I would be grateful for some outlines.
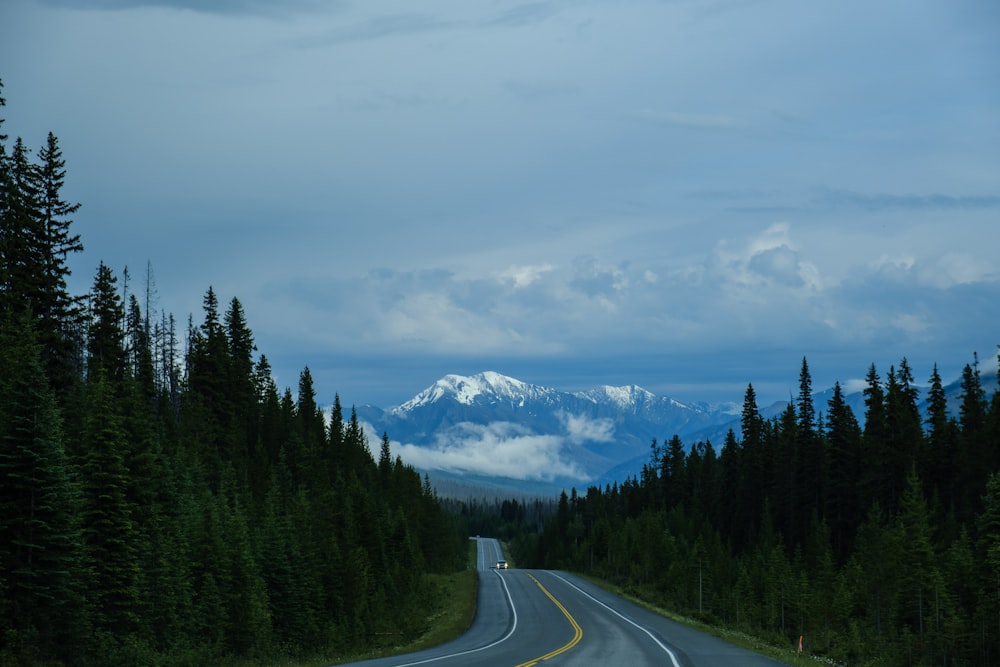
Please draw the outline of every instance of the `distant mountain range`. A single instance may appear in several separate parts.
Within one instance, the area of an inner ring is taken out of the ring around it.
[[[359,419],[367,425],[374,439],[387,432],[396,452],[408,463],[428,474],[442,496],[488,495],[550,496],[573,486],[581,490],[591,485],[618,482],[638,473],[649,458],[652,439],[664,444],[676,433],[687,446],[709,439],[718,450],[731,427],[739,437],[742,402],[719,406],[684,402],[655,394],[635,385],[621,387],[603,386],[581,392],[569,392],[527,383],[489,370],[472,376],[446,375],[401,405],[387,409],[366,405],[356,408]],[[861,422],[865,409],[861,392],[845,397]],[[833,389],[813,394],[817,412],[824,412]],[[759,409],[765,419],[781,413],[788,403],[781,402]],[[947,388],[955,415],[961,390],[957,382]],[[982,379],[990,396],[996,386],[996,377]]]

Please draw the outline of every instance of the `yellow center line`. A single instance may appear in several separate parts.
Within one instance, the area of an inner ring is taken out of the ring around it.
[[[547,660],[571,649],[581,640],[583,633],[581,627],[567,610],[532,574],[527,575],[533,580],[547,597],[556,605],[569,621],[574,629],[574,637],[565,645],[553,651],[542,656],[517,665],[516,667],[532,667],[541,661]]]

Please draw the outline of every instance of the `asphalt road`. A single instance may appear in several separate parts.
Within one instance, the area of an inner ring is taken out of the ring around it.
[[[457,639],[441,646],[416,653],[355,663],[367,667],[415,667],[422,664],[437,667],[518,667],[572,665],[604,665],[692,667],[775,667],[783,664],[678,624],[611,594],[565,572],[534,570],[495,570],[496,562],[503,557],[496,539],[477,538],[480,570],[477,614],[469,631]]]

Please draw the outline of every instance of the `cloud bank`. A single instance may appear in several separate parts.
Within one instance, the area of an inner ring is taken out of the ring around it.
[[[437,432],[433,446],[426,447],[395,442],[390,444],[393,455],[399,455],[409,464],[423,470],[441,470],[456,473],[505,477],[514,479],[551,481],[557,479],[569,479],[584,482],[589,480],[588,476],[574,459],[579,453],[579,448],[588,443],[606,443],[612,441],[613,425],[608,419],[594,420],[582,415],[562,414],[563,432],[558,434],[539,434],[516,422],[496,422],[486,425],[463,422]]]
[[[194,0],[13,0],[4,5],[0,34],[7,132],[39,147],[50,129],[59,135],[67,163],[66,199],[84,204],[74,218],[87,250],[71,261],[74,292],[86,293],[99,262],[137,274],[151,262],[157,280],[154,309],[199,321],[203,294],[210,285],[224,302],[238,296],[280,386],[295,386],[302,366],[310,366],[320,399],[393,406],[447,373],[493,368],[535,383],[569,389],[634,383],[688,402],[738,400],[750,380],[763,402],[786,398],[806,355],[818,387],[908,358],[921,380],[937,361],[945,377],[956,377],[973,352],[994,354],[1000,269],[993,243],[1000,200],[1000,86],[996,3],[931,0],[916,13],[908,3],[656,2],[531,3],[507,6],[440,0],[354,3]],[[531,434],[477,434],[490,447]]]

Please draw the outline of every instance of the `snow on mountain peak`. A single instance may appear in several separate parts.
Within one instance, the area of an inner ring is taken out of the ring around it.
[[[641,403],[650,401],[655,399],[655,396],[650,392],[636,385],[632,385],[616,387],[607,385],[602,385],[597,391],[603,393],[605,397],[621,408],[631,408],[636,406]]]
[[[408,412],[414,409],[449,397],[462,404],[471,405],[477,397],[482,396],[516,401],[522,404],[526,395],[535,395],[542,389],[493,371],[486,371],[470,376],[448,374],[397,408],[395,412]]]

